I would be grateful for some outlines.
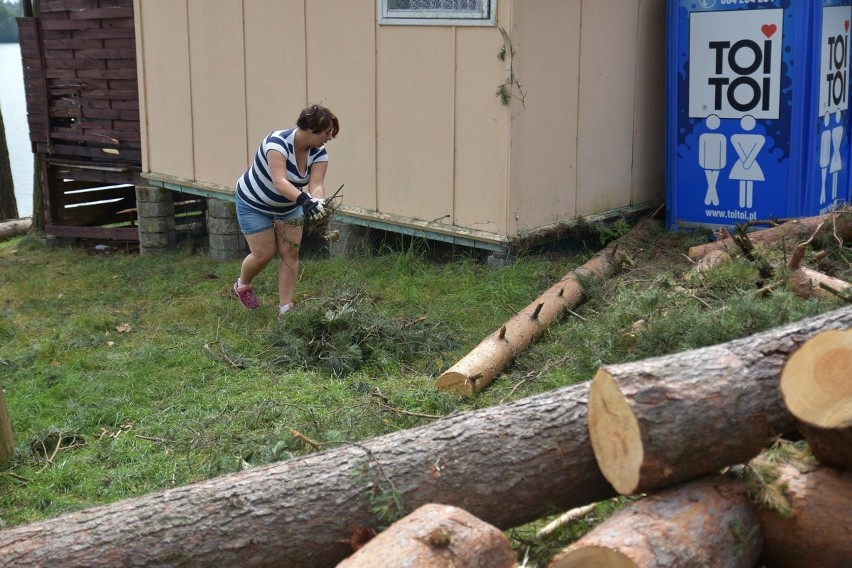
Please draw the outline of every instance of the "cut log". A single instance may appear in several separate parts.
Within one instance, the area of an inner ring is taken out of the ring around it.
[[[831,330],[814,336],[791,356],[782,373],[780,387],[784,402],[797,422],[800,433],[808,442],[815,457],[822,464],[841,469],[852,469],[852,330],[839,331]]]
[[[31,218],[25,218],[21,219],[14,219],[0,222],[0,241],[8,240],[13,237],[25,234],[31,229],[32,223]]]
[[[583,300],[583,278],[603,278],[614,272],[618,264],[616,259],[619,248],[630,249],[624,243],[643,243],[646,236],[658,223],[645,219],[635,226],[622,238],[612,242],[580,267],[565,276],[530,304],[482,341],[467,355],[442,374],[435,382],[435,387],[440,390],[451,390],[469,396],[481,391],[519,354],[529,347],[542,333]]]
[[[478,519],[464,510],[447,505],[429,504],[421,507],[389,527],[348,558],[341,562],[337,568],[398,568],[404,566],[423,568],[469,567],[494,568],[514,568],[516,564],[515,554],[507,537],[498,529]]]
[[[753,243],[774,243],[786,238],[793,242],[813,236],[818,229],[828,233],[834,232],[842,240],[852,240],[852,209],[848,208],[841,211],[829,213],[823,215],[792,220],[772,228],[751,232],[749,237]],[[733,238],[727,237],[713,242],[691,247],[688,252],[688,256],[695,261],[699,261],[713,251],[738,250]]]
[[[353,552],[348,543],[354,526],[365,530],[386,524],[373,513],[374,508],[402,506],[401,515],[428,503],[452,504],[503,530],[533,521],[551,513],[609,498],[615,494],[598,469],[588,436],[586,407],[589,383],[571,386],[503,405],[451,416],[425,426],[326,451],[124,501],[0,531],[0,559],[17,568],[51,565],[76,567],[147,565],[216,566],[333,566]]]
[[[824,467],[804,474],[791,465],[783,464],[778,469],[781,481],[786,485],[786,493],[793,513],[788,518],[771,509],[757,509],[764,538],[763,562],[774,568],[836,568],[852,566],[852,476]]]
[[[708,253],[698,260],[695,263],[685,275],[684,278],[687,280],[693,276],[709,270],[720,264],[729,260],[732,258],[731,254],[724,250],[715,250]]]
[[[727,343],[631,363],[601,367],[592,381],[589,404],[589,426],[592,443],[601,471],[621,494],[646,492],[717,471],[726,466],[743,463],[757,455],[769,440],[780,434],[795,432],[795,422],[784,405],[779,386],[783,366],[792,353],[808,339],[827,329],[844,329],[852,327],[852,306]]]
[[[804,266],[801,266],[790,273],[789,280],[792,291],[798,295],[805,298],[818,297],[828,299],[833,299],[838,297],[838,293],[840,294],[852,288],[852,284],[843,280],[822,273]],[[836,292],[836,293],[829,291],[826,287]]]
[[[14,440],[2,386],[0,386],[0,467],[7,465],[14,452]]]
[[[653,568],[667,566],[682,568],[706,568],[710,566],[733,568],[752,568],[761,553],[762,539],[757,515],[742,482],[719,476],[713,476],[675,487],[641,499],[616,513],[554,558],[550,568]]]

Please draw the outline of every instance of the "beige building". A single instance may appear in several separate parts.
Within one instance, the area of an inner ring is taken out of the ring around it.
[[[576,219],[660,201],[664,194],[664,86],[665,0],[432,0],[431,9],[418,8],[418,0],[134,0],[142,143],[142,175],[152,185],[231,200],[234,182],[247,166],[262,138],[272,130],[291,127],[302,107],[315,102],[329,106],[341,120],[341,134],[327,146],[331,157],[326,186],[331,191],[344,184],[342,220],[498,250],[511,240],[567,224]]]

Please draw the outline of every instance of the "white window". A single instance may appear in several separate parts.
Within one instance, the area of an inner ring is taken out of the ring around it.
[[[424,25],[448,25],[493,26],[496,22],[496,6],[497,0],[378,0],[379,24]]]

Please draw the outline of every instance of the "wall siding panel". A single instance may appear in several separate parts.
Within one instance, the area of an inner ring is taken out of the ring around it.
[[[193,151],[196,179],[231,187],[245,168],[246,142],[247,138],[243,22],[242,2],[230,0],[188,0],[190,71],[192,90],[192,117]]]
[[[341,134],[327,146],[330,162],[326,180],[326,188],[331,194],[343,183],[343,203],[364,209],[375,210],[377,201],[376,166],[376,2],[372,0],[328,0],[324,2],[307,2],[307,67],[308,101],[327,105],[341,120]]]
[[[439,220],[452,225],[453,201],[454,133],[454,74],[455,52],[454,29],[448,27],[381,26],[377,35],[377,182],[377,209],[382,212],[423,220]]]
[[[143,49],[137,61],[142,70],[140,74],[140,103],[144,108],[143,133],[143,171],[168,173],[173,176],[194,179],[193,147],[193,124],[187,27],[187,6],[185,0],[147,0],[138,3],[137,10],[140,17],[137,27],[141,33],[139,43]]]

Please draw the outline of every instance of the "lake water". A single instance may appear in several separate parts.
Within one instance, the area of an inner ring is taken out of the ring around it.
[[[0,43],[0,107],[3,117],[17,204],[20,217],[32,216],[33,156],[29,136],[21,57],[19,44]]]

